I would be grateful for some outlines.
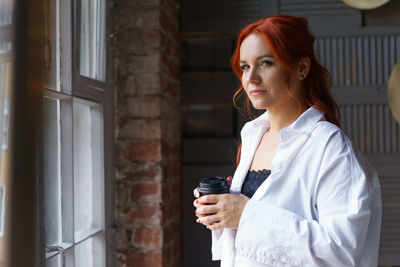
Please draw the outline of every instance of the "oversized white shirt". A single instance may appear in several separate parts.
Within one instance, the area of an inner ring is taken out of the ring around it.
[[[213,260],[221,259],[221,267],[304,266],[308,267],[319,266],[343,267],[348,266],[376,267],[378,263],[378,252],[382,211],[380,187],[377,174],[363,156],[338,127],[326,121],[323,114],[314,108],[309,108],[291,125],[282,129],[280,134],[281,140],[271,166],[271,174],[260,186],[244,208],[237,230],[229,229],[212,231],[212,250]],[[241,132],[242,142],[241,159],[233,178],[231,192],[238,194],[240,190],[262,136],[269,128],[268,111],[258,118],[245,124]]]

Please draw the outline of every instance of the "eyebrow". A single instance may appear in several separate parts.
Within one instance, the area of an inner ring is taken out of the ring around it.
[[[258,60],[259,60],[266,57],[274,58],[274,56],[272,55],[266,54],[264,55],[259,56],[255,59]],[[240,63],[243,63],[247,61],[240,60]]]

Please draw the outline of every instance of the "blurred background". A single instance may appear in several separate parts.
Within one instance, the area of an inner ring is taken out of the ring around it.
[[[321,62],[333,75],[332,93],[340,106],[342,128],[369,160],[379,173],[383,197],[383,214],[379,266],[400,266],[400,126],[389,107],[387,90],[389,78],[400,58],[400,1],[326,0],[113,0],[0,0],[0,176],[0,266],[93,267],[110,266],[127,267],[220,266],[211,260],[209,231],[195,222],[192,191],[201,177],[216,175],[232,175],[235,169],[236,144],[240,139],[240,128],[250,118],[234,109],[231,98],[240,85],[229,66],[239,30],[248,23],[278,13],[283,13],[306,17],[316,37],[315,48]],[[361,2],[368,4],[361,9],[357,4]]]

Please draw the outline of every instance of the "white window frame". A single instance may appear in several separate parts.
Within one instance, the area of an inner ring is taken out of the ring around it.
[[[91,229],[80,236],[74,236],[74,221],[73,216],[66,220],[62,220],[61,230],[62,242],[42,255],[42,265],[45,266],[46,260],[57,255],[68,258],[72,247],[81,243],[97,235],[104,235],[104,266],[114,266],[113,239],[113,216],[114,212],[113,189],[113,99],[110,63],[106,65],[106,77],[104,82],[94,80],[80,75],[80,2],[85,0],[57,0],[57,13],[56,20],[57,42],[56,52],[57,82],[56,88],[46,88],[43,95],[60,100],[60,129],[60,133],[65,135],[60,145],[62,164],[60,171],[62,185],[61,196],[71,195],[73,191],[73,148],[73,101],[79,101],[98,109],[103,114],[100,123],[103,134],[98,141],[101,145],[91,148],[104,150],[95,152],[100,156],[100,161],[103,166],[98,174],[103,180],[101,187],[104,193],[100,199],[102,203],[101,224],[98,228]],[[73,207],[74,197],[68,201],[61,201],[61,214],[65,213],[69,214],[74,213]],[[106,25],[105,37],[106,43],[106,63],[110,58],[108,44],[108,25]],[[40,184],[41,198],[41,208],[40,215],[44,214],[43,180]],[[106,21],[109,25],[109,1],[105,0]],[[45,249],[45,228],[41,234],[41,245]],[[63,133],[63,129],[69,129],[70,133]],[[44,229],[44,221],[42,220],[41,225]]]

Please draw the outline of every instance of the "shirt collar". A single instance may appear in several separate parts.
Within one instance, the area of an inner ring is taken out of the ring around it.
[[[313,107],[310,107],[298,117],[296,121],[289,126],[284,128],[293,130],[304,135],[309,135],[315,124],[319,121],[325,120],[324,114],[320,111]],[[268,110],[261,115],[255,119],[251,121],[246,124],[242,131],[242,135],[247,133],[249,130],[261,127],[268,129],[270,128],[270,123],[268,115]]]
[[[298,119],[289,126],[288,128],[292,128],[292,129],[305,135],[309,135],[317,122],[326,120],[324,115],[325,114],[313,107],[310,107],[310,108],[300,115]]]

